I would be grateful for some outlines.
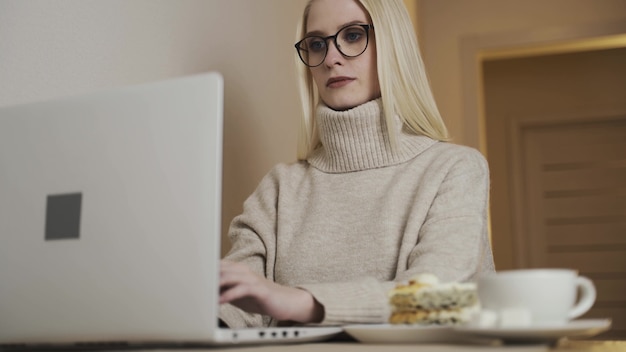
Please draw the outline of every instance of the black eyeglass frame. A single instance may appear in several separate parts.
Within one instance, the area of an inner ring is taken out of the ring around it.
[[[351,24],[345,26],[338,30],[336,34],[325,37],[319,36],[309,36],[305,37],[299,41],[294,45],[300,59],[306,66],[311,67],[316,67],[321,65],[324,61],[328,53],[329,46],[328,41],[329,39],[333,39],[333,42],[338,51],[345,57],[356,57],[362,55],[367,49],[369,45],[369,34],[370,30],[374,30],[374,26],[370,24]],[[364,28],[366,33],[366,44],[363,50],[359,54],[353,55],[347,55],[342,51],[340,47],[337,43],[337,38],[339,33],[345,29],[354,26],[359,26]],[[300,47],[301,43],[310,38],[320,38],[326,43],[325,52],[322,59],[319,64],[315,65],[311,65],[307,64],[303,57],[301,51],[307,51],[309,50]]]

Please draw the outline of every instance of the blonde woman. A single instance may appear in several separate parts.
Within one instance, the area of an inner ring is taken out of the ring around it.
[[[318,323],[328,325],[387,322],[389,313],[386,293],[399,282],[419,273],[432,273],[444,281],[467,281],[494,268],[487,230],[487,211],[489,180],[487,163],[480,153],[473,149],[449,143],[447,131],[432,97],[411,22],[401,0],[311,0],[306,7],[297,33],[296,54],[300,71],[303,118],[299,135],[298,162],[274,167],[244,204],[244,212],[233,220],[228,234],[233,247],[221,264],[221,320],[230,327],[257,326],[290,323]]]

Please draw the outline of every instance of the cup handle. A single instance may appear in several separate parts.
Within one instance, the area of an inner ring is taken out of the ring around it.
[[[576,279],[576,285],[579,290],[580,294],[580,298],[575,306],[570,310],[569,315],[569,319],[573,319],[578,317],[582,315],[588,311],[593,305],[596,299],[596,291],[595,286],[591,280],[586,277],[582,276],[578,276]]]

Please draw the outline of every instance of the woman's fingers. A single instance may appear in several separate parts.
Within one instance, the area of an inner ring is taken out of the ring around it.
[[[238,263],[223,261],[220,272],[220,293],[219,304],[230,303],[249,312],[256,313],[267,314],[266,300],[269,294],[271,282],[250,270],[246,265]]]
[[[225,287],[223,291],[220,293],[219,304],[230,303],[235,302],[239,300],[245,299],[252,296],[250,292],[250,288],[245,285],[235,285],[233,286]]]
[[[227,286],[231,286],[235,285],[242,284],[254,285],[261,281],[266,279],[253,272],[249,269],[245,265],[237,263],[226,263],[221,266],[220,273],[220,288]]]
[[[246,297],[256,297],[260,299],[265,295],[268,290],[267,285],[269,281],[253,272],[244,264],[223,261],[220,270],[220,303],[226,303]]]

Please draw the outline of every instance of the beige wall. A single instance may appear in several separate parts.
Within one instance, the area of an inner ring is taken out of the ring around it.
[[[626,20],[626,1],[620,0],[438,0],[416,0],[418,4],[417,9],[420,44],[436,100],[453,137],[456,142],[478,147],[475,136],[467,137],[465,123],[467,114],[463,102],[461,62],[461,42],[466,38],[528,32],[535,41],[542,41],[542,35],[558,35],[558,31],[568,28],[606,24]]]
[[[224,193],[223,227],[227,226],[233,216],[240,212],[242,203],[273,163],[295,160],[296,133],[299,105],[295,82],[293,49],[296,25],[306,0],[97,0],[93,1],[73,0],[0,0],[0,106],[84,93],[94,90],[151,81],[210,70],[220,70],[225,79]]]

